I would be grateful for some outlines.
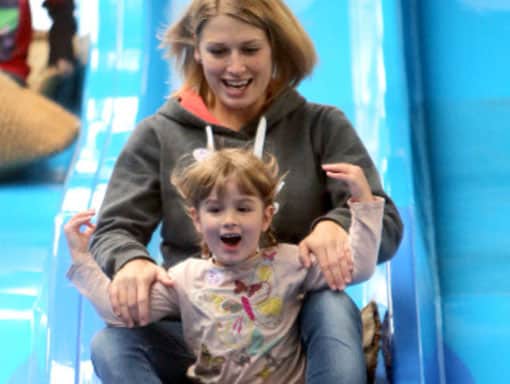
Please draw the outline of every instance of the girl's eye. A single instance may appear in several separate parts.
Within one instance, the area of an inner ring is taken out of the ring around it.
[[[217,206],[208,206],[206,209],[207,212],[210,213],[217,213],[221,211],[221,208]]]
[[[243,212],[244,213],[253,211],[251,210],[253,209],[249,206],[241,206],[238,208],[239,212]]]

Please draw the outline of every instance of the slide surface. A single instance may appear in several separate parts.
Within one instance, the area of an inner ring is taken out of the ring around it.
[[[486,95],[481,83],[474,82],[466,91],[467,103],[452,103],[468,79],[451,77],[452,67],[467,55],[459,25],[475,26],[482,41],[472,40],[477,44],[487,43],[506,30],[510,9],[479,0],[453,1],[449,8],[438,0],[419,7],[402,7],[400,1],[353,1],[287,0],[315,41],[320,60],[314,75],[299,86],[307,99],[340,107],[353,123],[378,166],[385,187],[397,203],[405,223],[405,237],[396,258],[379,268],[372,281],[349,290],[360,307],[375,298],[383,312],[392,313],[393,373],[395,383],[504,382],[504,370],[488,370],[490,359],[498,366],[496,354],[505,355],[503,341],[492,348],[483,340],[471,336],[486,328],[509,339],[509,327],[501,321],[490,323],[494,306],[509,313],[508,303],[500,298],[508,296],[507,262],[500,251],[508,237],[503,229],[509,208],[500,184],[486,183],[501,204],[497,219],[496,248],[490,248],[499,273],[481,270],[485,277],[495,280],[497,287],[484,292],[483,280],[472,277],[477,266],[459,257],[475,244],[465,240],[469,221],[453,220],[448,206],[461,212],[461,201],[468,201],[479,210],[483,208],[474,188],[463,189],[474,193],[459,200],[450,192],[466,181],[465,174],[452,172],[464,168],[467,152],[451,150],[461,140],[480,158],[497,155],[502,168],[488,167],[494,177],[501,177],[508,168],[508,133],[501,133],[498,121],[508,121],[508,91],[501,81],[484,82],[494,93]],[[89,304],[83,301],[64,278],[70,261],[62,235],[62,225],[74,212],[90,207],[99,207],[117,155],[137,122],[155,111],[178,82],[163,59],[155,36],[177,16],[187,1],[181,0],[89,0],[80,2],[79,15],[90,36],[90,50],[83,96],[82,135],[71,148],[0,182],[0,239],[3,250],[0,260],[0,336],[4,346],[0,355],[0,383],[97,383],[90,361],[90,339],[102,325]],[[492,143],[495,150],[476,151],[477,130],[482,121],[504,140]],[[434,54],[438,47],[445,51],[452,45],[461,48],[440,62]],[[506,55],[492,69],[501,75],[510,64]],[[437,262],[434,222],[442,233],[437,243],[443,259]],[[491,69],[478,56],[475,62],[480,74]],[[157,258],[156,238],[149,247]],[[439,207],[432,196],[445,197]],[[463,270],[462,278],[453,278],[456,270]],[[430,22],[419,24],[417,14]],[[427,140],[435,140],[432,152]],[[446,25],[451,25],[450,33],[444,34]],[[449,24],[445,20],[455,20],[460,24]],[[465,137],[462,126],[470,129]]]

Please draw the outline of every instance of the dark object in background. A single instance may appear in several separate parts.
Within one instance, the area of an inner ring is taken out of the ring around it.
[[[49,15],[53,22],[49,32],[49,41],[50,49],[48,61],[48,66],[57,66],[59,60],[62,59],[74,64],[76,61],[73,46],[73,38],[77,31],[77,24],[73,14],[74,10],[74,0],[47,0],[42,4],[47,10]]]

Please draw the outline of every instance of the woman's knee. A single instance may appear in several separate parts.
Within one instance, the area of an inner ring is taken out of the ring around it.
[[[326,290],[312,292],[305,299],[300,315],[300,321],[302,332],[305,337],[307,333],[313,332],[327,335],[342,334],[346,335],[351,334],[358,340],[360,340],[361,334],[361,318],[359,309],[352,299],[344,292]]]
[[[116,364],[129,347],[129,342],[131,338],[128,332],[123,328],[114,328],[106,327],[95,334],[91,342],[91,358],[95,368],[100,371],[107,366],[111,367]]]
[[[179,382],[179,378],[184,377],[187,368],[193,360],[193,356],[188,350],[184,342],[180,323],[172,321],[162,321],[145,327],[135,328],[118,328],[108,327],[101,330],[94,336],[91,346],[92,361],[97,375],[106,383],[128,382],[161,383],[160,378],[172,378],[173,382]]]
[[[307,357],[307,383],[365,383],[366,368],[362,346],[362,333],[360,312],[357,306],[345,292],[336,292],[327,290],[312,293],[307,297],[300,315],[301,336]]]

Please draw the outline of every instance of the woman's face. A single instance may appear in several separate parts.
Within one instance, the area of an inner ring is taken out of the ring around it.
[[[235,115],[237,119],[246,122],[259,114],[265,102],[268,87],[272,73],[272,56],[271,47],[266,34],[263,30],[225,15],[221,15],[212,18],[203,27],[195,54],[195,58],[202,66],[206,80],[216,99],[212,111],[220,121],[228,120],[230,116]]]

